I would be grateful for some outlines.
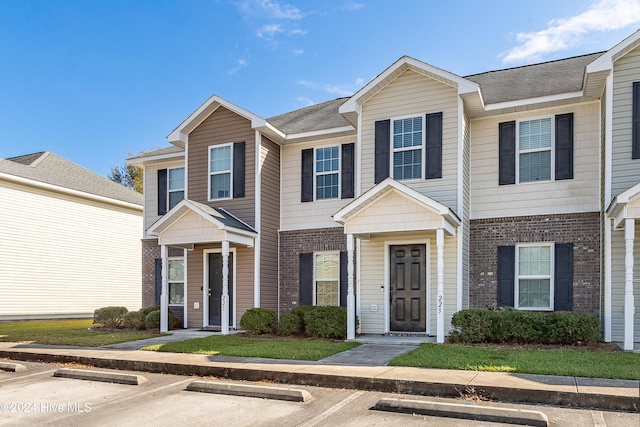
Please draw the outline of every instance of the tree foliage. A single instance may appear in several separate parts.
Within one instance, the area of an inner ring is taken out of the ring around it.
[[[143,173],[142,169],[136,166],[128,164],[123,165],[125,166],[113,166],[111,171],[107,177],[112,181],[118,183],[139,193],[143,193]]]

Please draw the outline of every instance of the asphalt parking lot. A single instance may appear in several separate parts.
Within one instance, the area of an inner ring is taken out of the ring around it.
[[[0,370],[0,426],[138,426],[142,425],[287,426],[343,425],[347,426],[400,425],[476,426],[505,424],[389,412],[371,409],[382,399],[409,399],[430,402],[452,403],[462,405],[538,411],[546,415],[551,426],[625,426],[640,425],[640,414],[634,413],[591,411],[543,406],[503,404],[492,402],[474,402],[471,395],[460,399],[441,399],[341,389],[335,389],[259,383],[261,387],[278,387],[307,391],[311,398],[305,402],[296,402],[250,397],[187,391],[187,386],[198,379],[217,383],[246,385],[255,384],[209,378],[193,377],[135,372],[111,371],[101,369],[97,371],[141,376],[146,380],[140,385],[132,385],[54,377],[56,371],[67,368],[96,371],[96,368],[74,365],[16,362],[28,368],[22,372],[8,372]]]

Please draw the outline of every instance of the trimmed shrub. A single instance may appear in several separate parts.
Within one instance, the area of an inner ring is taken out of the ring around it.
[[[151,312],[154,311],[158,311],[162,308],[158,305],[155,305],[140,309],[139,311],[142,312],[145,317]]]
[[[108,328],[121,328],[123,325],[124,318],[128,311],[127,307],[111,306],[100,308],[94,311],[94,315],[93,324],[101,325]]]
[[[161,312],[158,308],[158,310],[150,311],[145,317],[145,329],[160,329],[160,322]],[[168,314],[168,325],[169,329],[173,328],[176,322],[174,315],[169,311]]]
[[[123,321],[123,325],[125,328],[132,329],[141,330],[145,329],[145,314],[141,311],[136,311],[134,312],[128,312],[124,317]]]
[[[292,312],[282,315],[278,324],[277,333],[284,336],[297,335],[301,335],[304,331],[304,321],[303,317],[295,313]]]
[[[328,306],[317,306],[307,312],[304,317],[305,325],[305,332],[309,335],[322,338],[331,338],[342,339],[346,338],[347,328],[347,315],[346,308],[342,307]]]
[[[250,333],[258,335],[268,333],[272,333],[274,328],[274,323],[276,316],[274,311],[266,308],[253,308],[246,311],[241,318],[240,323],[240,327]]]
[[[530,344],[574,344],[599,341],[600,337],[600,320],[596,317],[589,315],[570,312],[543,312],[523,311],[512,309],[500,309],[498,310],[462,310],[454,314],[451,322],[453,329],[450,334],[451,341],[455,342],[478,343],[507,343]]]

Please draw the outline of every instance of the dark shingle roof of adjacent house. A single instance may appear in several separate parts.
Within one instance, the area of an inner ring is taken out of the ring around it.
[[[40,152],[6,159],[0,159],[0,172],[19,177],[43,183],[87,193],[134,204],[142,205],[142,195],[80,166],[51,152]]]
[[[324,102],[306,107],[286,113],[269,118],[267,121],[282,131],[287,134],[292,134],[343,127],[352,125],[338,112],[338,108],[349,98],[339,98],[334,100]]]
[[[575,92],[582,90],[586,66],[604,53],[596,53],[542,63],[466,76],[465,78],[480,85],[485,103],[491,104],[552,95]]]

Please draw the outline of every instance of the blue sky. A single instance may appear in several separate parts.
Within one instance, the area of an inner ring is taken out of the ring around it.
[[[267,117],[338,97],[349,96],[405,54],[461,76],[606,50],[640,28],[640,0],[486,0],[482,1],[380,0],[289,1],[267,0],[46,0],[1,0],[0,13],[0,159],[40,151],[50,151],[106,176],[114,165],[123,165],[128,154],[168,146],[165,136],[214,93],[262,117]]]

